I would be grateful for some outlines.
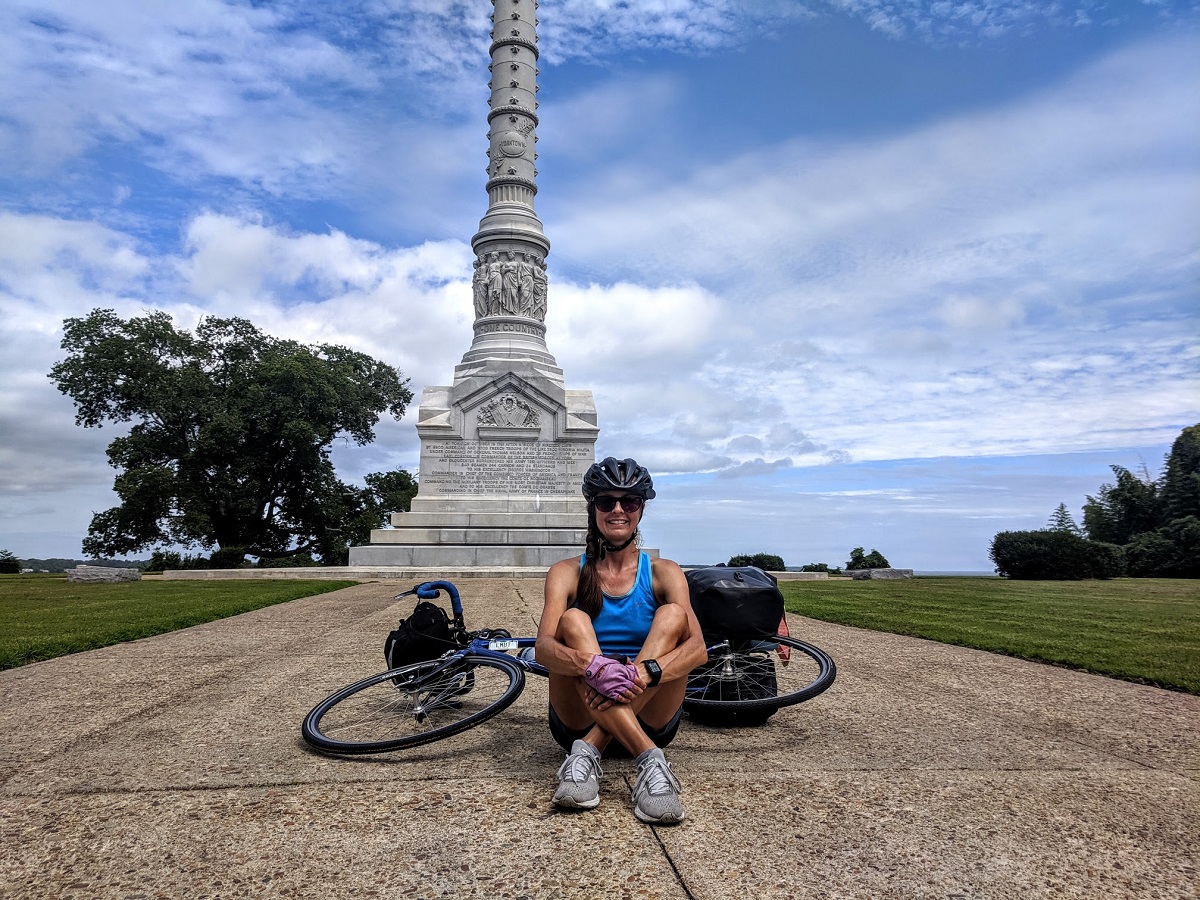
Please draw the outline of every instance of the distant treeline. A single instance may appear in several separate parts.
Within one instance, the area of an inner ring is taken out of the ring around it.
[[[1096,496],[1087,495],[1081,529],[1064,503],[1060,503],[1044,529],[1033,531],[1004,531],[995,535],[989,552],[999,575],[1020,579],[1103,579],[1123,576],[1144,577],[1200,578],[1200,424],[1184,428],[1167,455],[1161,476],[1155,479],[1143,465],[1140,476],[1119,465],[1111,465],[1116,483],[1102,485]]]

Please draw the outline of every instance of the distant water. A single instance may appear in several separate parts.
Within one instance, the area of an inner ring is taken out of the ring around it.
[[[994,571],[945,570],[915,570],[913,575],[920,576],[947,576],[970,577],[998,577]]]

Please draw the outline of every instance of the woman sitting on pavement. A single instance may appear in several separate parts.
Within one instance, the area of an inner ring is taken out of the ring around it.
[[[638,775],[633,794],[636,816],[643,822],[668,825],[684,819],[677,781],[662,751],[678,731],[688,673],[708,658],[699,625],[691,607],[687,583],[681,567],[667,559],[653,559],[638,548],[639,526],[645,503],[656,495],[649,472],[633,460],[608,458],[588,468],[582,488],[588,503],[587,553],[552,565],[546,579],[544,608],[539,625],[535,658],[549,669],[550,733],[569,752],[558,773],[559,785],[552,802],[564,809],[591,809],[599,804],[600,757],[614,739],[636,758]]]

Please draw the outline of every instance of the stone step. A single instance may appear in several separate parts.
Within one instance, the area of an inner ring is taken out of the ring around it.
[[[497,513],[530,513],[586,516],[586,504],[582,497],[556,497],[525,495],[504,497],[496,496],[462,496],[414,497],[410,507],[412,512],[438,512],[464,514]]]
[[[561,545],[582,548],[586,539],[586,529],[502,528],[479,529],[465,528],[433,528],[399,527],[400,528],[371,530],[371,544],[421,544],[472,544]]]
[[[387,545],[374,543],[369,546],[350,547],[349,566],[426,567],[448,571],[452,567],[547,567],[560,560],[579,555],[582,551],[582,545],[525,546],[481,545]]]
[[[586,514],[544,513],[531,512],[509,513],[438,512],[398,512],[391,515],[391,524],[398,528],[528,528],[585,530],[587,525]]]

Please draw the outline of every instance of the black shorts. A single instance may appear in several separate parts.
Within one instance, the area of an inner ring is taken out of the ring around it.
[[[550,731],[557,743],[569,752],[574,741],[585,737],[591,729],[590,727],[580,730],[568,729],[561,721],[553,706],[550,704],[548,718]],[[660,748],[667,746],[673,739],[678,731],[683,711],[682,706],[662,729],[655,729],[647,725],[639,716],[638,721],[651,741]],[[631,754],[619,741],[613,739],[602,755],[606,758],[630,758]]]

